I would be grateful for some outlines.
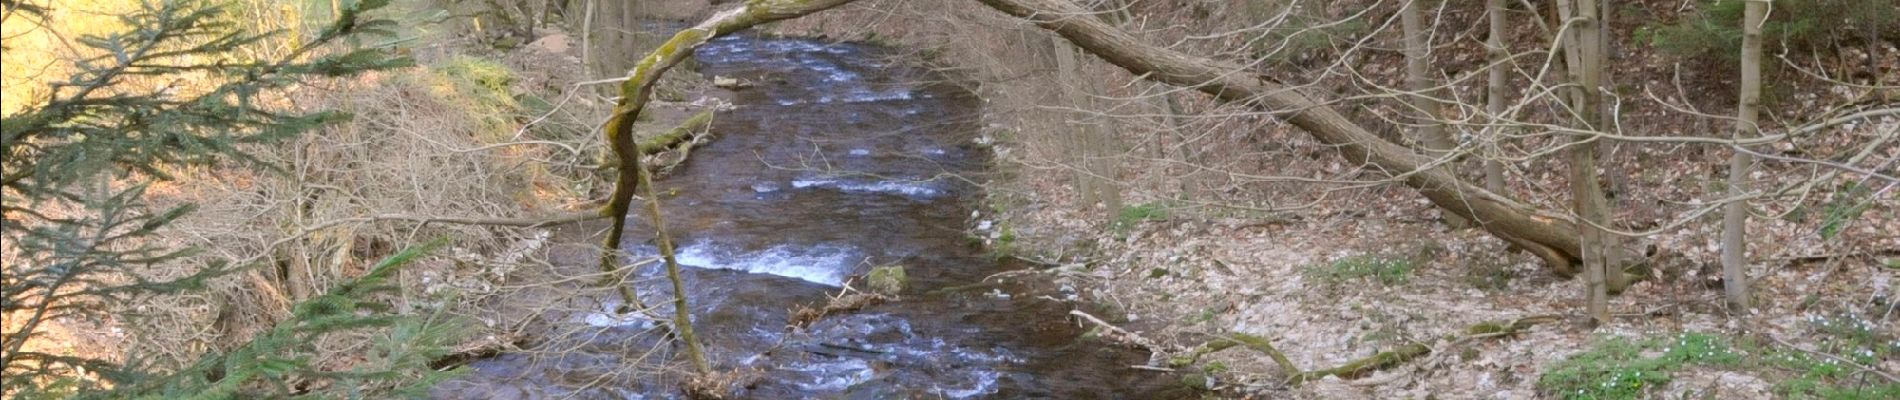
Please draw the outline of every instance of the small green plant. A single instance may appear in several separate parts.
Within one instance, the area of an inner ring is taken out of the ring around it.
[[[1385,285],[1397,285],[1407,282],[1415,269],[1414,263],[1409,259],[1377,255],[1356,255],[1335,260],[1323,266],[1309,268],[1307,272],[1310,277],[1330,284],[1369,279]]]
[[[1281,22],[1267,29],[1264,34],[1255,35],[1247,46],[1254,57],[1278,64],[1284,64],[1320,58],[1329,51],[1345,47],[1354,40],[1371,32],[1373,27],[1363,16],[1327,15],[1321,8],[1304,7],[1292,10],[1285,8],[1297,6],[1294,2],[1258,1],[1248,3],[1246,11],[1254,21],[1261,21],[1282,18]]]
[[[1850,313],[1831,316],[1814,315],[1807,318],[1808,329],[1824,356],[1792,349],[1777,349],[1766,353],[1759,364],[1790,372],[1794,375],[1780,381],[1775,387],[1776,393],[1784,398],[1803,399],[1875,399],[1900,398],[1900,383],[1865,380],[1858,368],[1850,368],[1842,359],[1861,365],[1879,365],[1900,355],[1900,340],[1896,340],[1892,334],[1880,329],[1875,322]]]
[[[1765,51],[1770,54],[1828,48],[1843,42],[1895,37],[1900,30],[1900,8],[1896,8],[1890,0],[1785,0],[1774,2],[1768,20],[1762,27]],[[1686,15],[1674,24],[1640,29],[1635,37],[1671,55],[1732,66],[1737,59],[1742,38],[1741,23],[1745,1],[1708,1],[1700,3],[1697,11]]]
[[[1170,215],[1169,206],[1162,202],[1152,202],[1126,207],[1119,211],[1111,226],[1115,231],[1124,233],[1133,227],[1143,222],[1166,220]]]
[[[469,110],[471,114],[480,116],[482,126],[480,139],[489,142],[499,142],[514,134],[516,118],[526,110],[511,87],[518,78],[513,70],[497,62],[469,56],[458,56],[429,67],[430,74],[423,78],[422,84],[438,99]]]
[[[1856,219],[1874,204],[1870,196],[1869,190],[1862,186],[1850,184],[1835,193],[1832,199],[1825,208],[1826,210],[1817,233],[1824,239],[1830,239],[1839,233],[1849,224]]]
[[[1467,266],[1466,271],[1465,281],[1472,286],[1485,291],[1501,291],[1507,289],[1515,275],[1508,265],[1501,262],[1485,262],[1481,261]]]
[[[1213,374],[1218,374],[1226,372],[1230,370],[1230,368],[1220,361],[1210,361],[1202,368],[1206,373]]]
[[[990,234],[988,243],[989,255],[995,259],[1001,259],[1015,256],[1020,250],[1018,241],[1019,236],[1008,222],[998,222],[995,227],[995,231]]]
[[[1672,372],[1688,365],[1699,364],[1721,365],[1734,364],[1742,359],[1740,353],[1733,351],[1727,339],[1717,335],[1689,332],[1668,338],[1643,340],[1639,342],[1623,338],[1614,338],[1598,341],[1592,348],[1560,362],[1540,378],[1538,385],[1550,395],[1567,399],[1630,399],[1642,397],[1646,389],[1668,383],[1672,378]]]

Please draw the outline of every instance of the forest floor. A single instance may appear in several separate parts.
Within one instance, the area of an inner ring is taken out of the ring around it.
[[[1222,212],[1169,199],[1173,193],[1132,188],[1121,211],[1081,205],[1072,187],[1073,175],[1065,173],[1007,173],[994,184],[991,214],[977,217],[978,235],[1004,253],[1060,265],[1043,271],[1065,284],[1083,288],[1088,308],[1118,310],[1101,318],[1144,339],[1163,361],[1235,332],[1269,339],[1301,371],[1330,368],[1418,343],[1431,353],[1366,376],[1288,384],[1288,372],[1266,354],[1239,346],[1201,358],[1195,366],[1221,394],[1241,398],[1435,398],[1446,399],[1603,398],[1894,398],[1900,391],[1900,324],[1895,285],[1900,278],[1900,196],[1890,190],[1871,196],[1845,220],[1794,215],[1804,208],[1837,210],[1838,202],[1812,199],[1801,205],[1768,205],[1751,225],[1753,310],[1737,315],[1724,306],[1718,259],[1719,217],[1626,210],[1620,217],[1646,229],[1680,218],[1690,222],[1640,239],[1650,247],[1651,276],[1610,299],[1614,322],[1593,328],[1582,325],[1583,282],[1554,275],[1536,257],[1508,249],[1505,243],[1478,229],[1452,229],[1440,220],[1441,212],[1411,190],[1396,184],[1335,194],[1301,209],[1277,213]],[[1647,163],[1633,162],[1620,166],[1658,190],[1630,197],[1693,199],[1698,186],[1721,179],[1716,171],[1693,166],[1701,160],[1666,154]],[[1866,140],[1900,130],[1900,119],[1890,118],[1838,129],[1830,141]],[[1473,327],[1548,316],[1557,318],[1511,335],[1474,335]],[[1663,113],[1630,114],[1631,125],[1690,130]],[[1787,166],[1769,166],[1764,182],[1789,185],[1807,173]],[[1003,167],[1028,170],[1047,163],[1005,150]],[[1561,186],[1553,171],[1527,171],[1528,187]],[[1820,115],[1822,110],[1813,103],[1777,109],[1783,115]],[[1298,204],[1311,198],[1253,194],[1269,204]],[[1660,79],[1631,69],[1625,79]],[[1884,158],[1900,157],[1900,149],[1887,146]],[[1306,170],[1270,171],[1300,177]],[[1829,97],[1797,90],[1799,98]],[[1900,56],[1885,62],[1899,72]]]
[[[1289,384],[1287,371],[1266,354],[1239,346],[1203,357],[1192,368],[1222,395],[1240,398],[1407,398],[1472,399],[1577,398],[1900,398],[1900,292],[1900,191],[1879,189],[1858,200],[1815,198],[1760,204],[1749,231],[1755,309],[1736,314],[1724,306],[1718,256],[1719,214],[1690,215],[1685,206],[1718,191],[1726,150],[1628,149],[1607,171],[1631,176],[1626,201],[1617,217],[1629,230],[1658,230],[1639,239],[1648,248],[1651,276],[1610,299],[1615,321],[1593,328],[1582,324],[1583,282],[1554,275],[1533,256],[1512,250],[1480,229],[1451,229],[1440,218],[1442,213],[1413,191],[1397,184],[1330,192],[1317,201],[1301,192],[1248,191],[1246,200],[1267,204],[1312,204],[1280,213],[1225,210],[1179,199],[1166,175],[1136,161],[1125,168],[1124,207],[1115,211],[1080,201],[1073,186],[1076,174],[1025,145],[998,146],[1003,178],[994,180],[987,214],[973,218],[974,233],[1002,254],[1038,260],[1053,266],[1042,271],[1064,285],[1083,288],[1079,308],[1109,311],[1100,318],[1141,338],[1128,343],[1157,350],[1156,365],[1235,332],[1269,339],[1297,369],[1328,369],[1417,343],[1431,352],[1369,375]],[[1611,74],[1628,87],[1683,93],[1733,93],[1733,83],[1707,71],[1681,72],[1654,49],[1631,44]],[[1838,105],[1868,101],[1861,91],[1784,75],[1768,118],[1795,126]],[[1831,129],[1785,154],[1835,154],[1900,130],[1900,118],[1886,117]],[[1631,105],[1624,123],[1657,135],[1727,130],[1662,107]],[[1514,194],[1563,210],[1561,163],[1555,168],[1524,166],[1512,175]],[[1231,172],[1294,177],[1327,176],[1329,155],[1310,161],[1216,160],[1208,165],[1267,165],[1263,170],[1241,167]],[[1794,185],[1815,175],[1807,166],[1768,163],[1755,177],[1762,187]],[[1892,82],[1900,79],[1900,49],[1889,43],[1871,64]],[[1514,335],[1473,334],[1473,327],[1555,316]],[[1717,114],[1733,111],[1732,95],[1697,95],[1680,102]],[[1224,137],[1298,138],[1296,129],[1282,124],[1258,133],[1216,132]],[[992,134],[998,138],[1036,135],[1036,129],[996,119]],[[1400,57],[1366,55],[1361,70],[1397,71]],[[1446,63],[1481,63],[1483,52],[1465,48],[1449,50]],[[1868,57],[1850,48],[1836,61],[1857,69]],[[992,104],[1051,112],[1010,99],[1004,88]],[[1890,143],[1875,152],[1879,161],[1900,157],[1900,147]],[[1820,186],[1868,185],[1861,177],[1843,177]]]
[[[1878,192],[1821,236],[1816,221],[1841,209],[1826,199],[1810,200],[1804,218],[1758,219],[1753,227],[1755,310],[1738,316],[1722,306],[1713,221],[1708,215],[1651,237],[1656,275],[1611,298],[1615,321],[1593,329],[1579,324],[1582,283],[1555,276],[1538,262],[1479,230],[1447,228],[1436,209],[1410,190],[1394,184],[1341,192],[1301,210],[1271,214],[1218,212],[1176,205],[1166,191],[1129,190],[1124,210],[1083,206],[1061,173],[1018,173],[989,183],[996,199],[970,225],[999,254],[1048,262],[1039,272],[1062,286],[1080,289],[1076,306],[1141,337],[1161,362],[1220,336],[1241,333],[1267,338],[1300,370],[1326,369],[1411,344],[1426,344],[1430,354],[1366,376],[1292,384],[1269,356],[1241,347],[1207,355],[1186,369],[1221,396],[1241,398],[1454,398],[1645,397],[1678,398],[1900,398],[1900,315],[1894,308],[1900,301],[1900,189]],[[548,310],[513,300],[541,296],[541,305],[608,293],[520,283],[559,281],[586,270],[600,222],[571,226],[555,233],[537,229],[465,229],[451,233],[479,239],[444,261],[416,265],[404,283],[412,293],[464,292],[460,311],[484,319],[497,336]],[[425,193],[463,197],[410,205],[405,179],[480,176],[460,171],[407,170],[404,180],[339,174],[332,180],[391,186],[387,191],[324,200],[338,205],[309,220],[355,216],[362,204],[409,204],[376,210],[425,214],[469,211],[517,218],[586,209],[606,191],[589,171],[541,171],[521,161],[565,153],[542,149],[503,154],[500,161],[459,152],[440,158],[395,154],[384,160],[395,166],[452,166],[500,176],[486,185],[441,185]],[[558,107],[583,75],[573,38],[551,33],[518,49],[491,55],[518,73],[508,85]],[[481,117],[416,85],[400,86],[367,80],[362,86],[402,89],[384,96],[428,99],[425,110],[454,110],[433,121],[407,115],[367,115],[421,136],[387,135],[412,148],[439,150],[442,141],[467,149],[501,142],[523,126],[510,120],[497,138],[476,142],[469,138],[494,127],[441,129]],[[227,324],[264,326],[276,310],[219,310],[225,304],[275,304],[238,281],[220,289],[239,297],[210,306],[154,304],[192,315],[172,330],[214,326],[231,332],[144,332],[150,336],[176,338],[160,347],[198,350],[220,337],[248,337],[248,331]],[[288,201],[209,203],[202,219],[190,221],[194,243],[271,242],[257,233],[308,222],[288,217]],[[1694,199],[1716,179],[1717,151],[1695,158],[1670,156],[1622,166],[1637,172],[1640,187],[1676,187],[1678,191],[1646,193],[1645,198]],[[285,255],[317,260],[373,253],[388,242],[417,235],[410,229],[368,227],[296,243]],[[1779,115],[1799,117],[1847,99],[1825,87],[1797,90]],[[1468,338],[1472,326],[1546,316],[1558,317],[1514,335]],[[1559,168],[1525,169],[1518,190],[1537,194],[1560,185]],[[1849,144],[1900,128],[1900,119],[1846,127],[1832,137]],[[608,104],[572,104],[564,123],[582,132],[599,122]],[[565,161],[590,162],[600,148],[591,135],[568,133],[566,137],[529,137],[574,145],[587,154]],[[266,184],[242,182],[183,189],[185,195],[226,196]],[[1617,76],[1668,88],[1670,71],[1630,67]],[[666,129],[687,114],[663,105],[642,131]],[[704,82],[682,82],[670,99],[680,105],[706,95]],[[1657,113],[1629,120],[1673,133],[1707,128],[1670,126],[1667,114]],[[1018,152],[998,154],[999,169],[1009,170],[1040,162]],[[1683,215],[1620,215],[1646,229]],[[1770,169],[1771,183],[1800,179],[1808,170]],[[1900,49],[1888,48],[1885,71],[1900,71]],[[1331,167],[1303,159],[1288,175]],[[271,193],[286,199],[315,190],[299,186]],[[445,194],[444,187],[465,186],[493,191]],[[1633,66],[1655,61],[1639,51],[1628,58]],[[1889,145],[1882,159],[1900,157],[1900,146]],[[1263,136],[1298,136],[1284,126]],[[1297,193],[1270,202],[1305,203]],[[997,98],[998,110],[1022,99]],[[270,215],[256,221],[230,218],[239,215]],[[351,87],[339,89],[336,97],[356,97]],[[895,45],[928,48],[930,44],[895,41]],[[1715,91],[1718,86],[1690,87],[1687,92]],[[295,284],[320,288],[324,278]],[[862,29],[862,24],[838,24],[833,29]],[[373,150],[380,141],[353,145]],[[693,78],[679,70],[668,77]]]
[[[1433,354],[1360,379],[1327,378],[1303,385],[1284,385],[1286,374],[1267,355],[1238,347],[1205,357],[1200,364],[1230,395],[1267,398],[1533,398],[1545,395],[1637,393],[1665,398],[1784,398],[1869,388],[1865,399],[1891,395],[1895,386],[1879,375],[1900,373],[1893,327],[1893,269],[1894,255],[1764,264],[1755,287],[1759,308],[1749,315],[1730,315],[1722,305],[1719,286],[1704,269],[1691,269],[1684,277],[1647,279],[1612,299],[1615,322],[1592,330],[1578,324],[1582,282],[1550,275],[1533,256],[1508,252],[1502,242],[1476,230],[1448,230],[1408,190],[1392,189],[1352,202],[1350,211],[1286,220],[1152,217],[1119,231],[1088,223],[1085,213],[1044,206],[1012,216],[1016,249],[1061,249],[1083,240],[1097,244],[1086,260],[1049,270],[1059,281],[1083,288],[1095,308],[1121,311],[1102,318],[1161,344],[1162,360],[1230,332],[1267,338],[1303,371],[1329,368],[1413,343],[1430,345]],[[1521,334],[1453,343],[1475,325],[1557,315],[1560,321],[1537,325]],[[1692,346],[1705,354],[1677,354]]]

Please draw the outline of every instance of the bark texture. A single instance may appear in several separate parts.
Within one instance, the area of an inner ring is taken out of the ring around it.
[[[1769,4],[1767,0],[1748,0],[1744,7],[1743,36],[1740,89],[1736,124],[1734,130],[1735,139],[1740,140],[1757,136],[1760,94],[1762,84],[1760,75],[1762,54],[1761,29]],[[1739,311],[1750,307],[1746,251],[1746,225],[1748,214],[1746,200],[1737,200],[1725,205],[1723,225],[1721,257],[1726,298],[1730,307]],[[1753,159],[1749,153],[1737,150],[1731,157],[1727,183],[1729,197],[1738,197],[1748,191],[1748,176],[1752,170]]]
[[[1432,48],[1424,16],[1426,5],[1423,0],[1411,0],[1401,11],[1401,20],[1405,58],[1405,89],[1411,92],[1406,99],[1410,108],[1420,115],[1413,140],[1423,147],[1425,155],[1434,158],[1444,159],[1440,168],[1455,176],[1458,156],[1454,152],[1457,146],[1442,121],[1436,86],[1428,71],[1428,65]],[[1457,229],[1470,227],[1470,222],[1453,213],[1444,217],[1446,224]]]
[[[1506,71],[1503,65],[1509,56],[1503,37],[1506,33],[1505,18],[1506,7],[1503,0],[1486,0],[1486,8],[1488,24],[1488,35],[1486,43],[1488,60],[1486,94],[1486,110],[1491,122],[1485,129],[1485,138],[1492,140],[1504,136],[1497,133],[1503,129],[1503,120]],[[1504,170],[1502,164],[1493,157],[1485,157],[1483,168],[1486,189],[1498,193],[1505,193]]]
[[[1621,268],[1611,260],[1619,253],[1610,248],[1614,241],[1605,229],[1610,223],[1608,203],[1599,180],[1597,156],[1600,146],[1594,143],[1600,136],[1577,136],[1568,148],[1569,178],[1573,212],[1585,222],[1578,226],[1581,245],[1580,266],[1586,282],[1585,300],[1587,312],[1595,323],[1606,323],[1610,317],[1607,304],[1611,276],[1621,279]],[[1565,30],[1564,53],[1571,79],[1569,108],[1576,117],[1576,125],[1586,132],[1598,132],[1601,128],[1602,72],[1605,68],[1598,15],[1599,8],[1595,0],[1558,0],[1559,11],[1565,21],[1572,21],[1574,28]]]

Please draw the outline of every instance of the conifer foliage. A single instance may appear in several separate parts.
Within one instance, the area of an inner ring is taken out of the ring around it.
[[[98,320],[120,307],[154,296],[202,290],[206,281],[249,266],[211,261],[180,277],[154,278],[153,265],[183,262],[195,249],[166,247],[152,235],[193,210],[190,205],[158,209],[147,200],[148,189],[182,167],[237,166],[271,168],[244,150],[288,138],[349,116],[332,111],[304,111],[285,105],[285,93],[312,80],[410,66],[413,62],[380,49],[339,45],[344,38],[386,34],[396,23],[367,14],[388,4],[388,0],[347,1],[335,20],[312,36],[281,41],[286,32],[253,32],[229,12],[230,3],[210,0],[147,0],[118,18],[122,31],[76,37],[72,75],[51,82],[27,108],[0,118],[0,179],[3,183],[3,249],[7,261],[0,279],[0,315],[7,319],[0,333],[0,362],[4,368],[0,394],[20,398],[72,397],[249,398],[309,395],[354,398],[415,394],[443,376],[427,364],[442,353],[451,325],[442,318],[393,314],[383,293],[394,270],[420,256],[428,247],[408,249],[378,264],[364,276],[297,305],[289,319],[229,353],[209,355],[191,366],[165,368],[140,359],[110,360],[38,351],[28,343],[44,339],[49,320]],[[310,347],[317,337],[346,332],[380,338],[375,350],[344,371],[313,367]],[[32,23],[51,30],[58,5],[8,0],[0,4],[6,23]],[[280,58],[257,59],[244,50],[267,42],[294,44]]]

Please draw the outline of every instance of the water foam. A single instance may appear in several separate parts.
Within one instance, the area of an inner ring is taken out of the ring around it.
[[[934,387],[940,394],[949,398],[958,399],[962,399],[988,395],[996,392],[998,379],[1001,375],[999,372],[991,370],[980,370],[974,372],[976,382],[972,387],[964,389],[947,389],[941,386]]]
[[[834,287],[842,286],[846,276],[862,257],[856,249],[846,246],[823,244],[812,246],[777,245],[762,251],[747,253],[739,253],[718,245],[706,243],[696,243],[680,249],[676,256],[681,265],[706,269],[725,269],[793,278]]]
[[[584,323],[590,326],[601,328],[631,328],[642,329],[654,327],[654,321],[637,312],[632,312],[621,314],[614,311],[620,307],[620,302],[616,299],[601,304],[600,308],[584,314],[581,318]]]
[[[946,192],[933,182],[927,181],[880,181],[868,182],[848,180],[815,178],[800,178],[792,181],[792,186],[799,189],[814,188],[826,188],[851,193],[872,193],[897,195],[917,199],[929,199],[943,196]]]
[[[852,358],[842,358],[834,361],[793,365],[784,367],[785,369],[809,373],[814,376],[811,381],[801,381],[794,384],[805,390],[816,392],[843,391],[854,385],[868,381],[875,375],[868,362],[862,359]]]

